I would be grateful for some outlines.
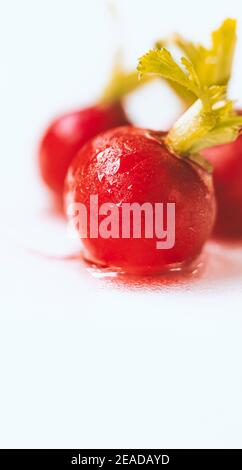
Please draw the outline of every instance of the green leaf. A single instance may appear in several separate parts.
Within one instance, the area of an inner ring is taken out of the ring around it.
[[[190,149],[190,153],[195,153],[199,152],[205,148],[211,147],[213,146],[225,144],[234,141],[238,137],[238,133],[242,125],[242,116],[236,116],[234,117],[230,117],[226,120],[222,120],[200,140],[199,139],[194,143]]]
[[[202,83],[195,68],[190,60],[186,58],[181,58],[181,66],[177,63],[166,49],[162,49],[152,50],[139,59],[138,71],[142,74],[154,74],[158,76],[169,80],[177,84],[184,89],[192,92],[197,99],[189,109],[181,116],[170,130],[167,136],[166,143],[174,153],[181,157],[190,158],[194,161],[196,154],[201,150],[212,145],[225,143],[234,140],[238,134],[242,124],[242,117],[236,116],[233,110],[233,101],[226,99],[226,86],[219,86],[217,85],[208,87]],[[199,156],[196,160],[203,158]]]
[[[122,65],[122,61],[121,54],[117,53],[114,64],[112,73],[111,78],[104,91],[101,98],[100,103],[106,105],[120,100],[137,89],[141,87],[148,82],[152,80],[152,77],[147,76],[140,80],[139,73],[135,70],[128,72],[124,71]]]
[[[187,156],[193,153],[197,153],[193,150],[193,147],[197,141],[201,141],[216,124],[216,118],[213,112],[208,112],[205,110],[201,100],[199,99],[179,118],[170,130],[167,137],[167,145],[177,154],[183,156]]]
[[[142,78],[146,74],[155,74],[161,77],[176,83],[180,86],[186,89],[190,92],[196,97],[200,97],[201,89],[198,77],[192,64],[187,59],[183,58],[184,70],[179,66],[172,57],[171,53],[167,49],[163,48],[161,49],[151,50],[139,59],[139,63],[137,68]]]
[[[216,85],[227,85],[230,79],[236,42],[236,20],[228,18],[221,25],[218,29],[212,32],[211,39],[211,47],[207,48],[200,44],[196,44],[187,40],[177,33],[174,37],[173,41],[193,64],[196,71],[202,84],[207,86]]]
[[[202,85],[209,87],[213,85],[223,85],[227,86],[231,76],[236,40],[236,20],[228,18],[222,23],[220,27],[211,34],[211,46],[207,48],[200,44],[195,43],[186,39],[182,36],[178,34],[174,34],[169,38],[164,38],[156,42],[155,48],[158,49],[172,45],[176,45],[192,63]],[[196,100],[196,96],[176,83],[166,79],[169,85],[187,108]]]
[[[196,95],[191,91],[187,88],[186,90],[183,86],[184,85],[180,85],[178,81],[174,81],[166,77],[166,81],[169,85],[170,87],[175,93],[178,97],[182,99],[186,106],[190,106],[196,99]],[[160,42],[156,44],[156,48],[159,49],[163,48],[163,52],[164,50],[163,46],[164,46],[166,42],[165,41],[161,42],[160,40]],[[141,72],[139,76],[143,77],[143,73]],[[144,57],[143,65],[145,66],[145,59]],[[148,53],[150,54],[153,52],[151,51]],[[140,70],[141,71],[141,67]]]

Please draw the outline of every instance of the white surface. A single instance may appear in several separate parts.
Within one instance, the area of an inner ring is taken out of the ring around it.
[[[101,91],[118,39],[117,28],[113,26],[104,1],[100,0],[21,0],[0,1],[1,89],[1,161],[0,182],[1,240],[0,355],[1,375],[0,398],[0,447],[151,447],[155,448],[198,447],[242,447],[242,374],[241,370],[242,290],[242,249],[209,244],[205,256],[207,262],[200,276],[189,282],[163,287],[155,282],[142,286],[132,283],[129,287],[111,280],[95,279],[78,261],[54,259],[72,253],[74,248],[67,238],[63,222],[53,219],[42,209],[48,206],[35,169],[35,149],[39,134],[51,117],[60,111],[92,101]],[[118,2],[123,24],[121,31],[128,65],[135,64],[137,57],[152,45],[154,39],[175,30],[204,41],[210,30],[228,15],[240,18],[239,42],[234,80],[231,87],[231,95],[242,100],[241,81],[242,13],[240,0],[187,1],[122,0]],[[132,98],[128,104],[131,115],[138,124],[157,127],[168,125],[179,111],[176,102],[163,86],[153,85]]]

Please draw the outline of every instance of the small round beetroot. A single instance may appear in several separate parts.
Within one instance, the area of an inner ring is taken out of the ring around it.
[[[150,203],[154,207],[156,203],[175,203],[175,237],[174,246],[167,249],[157,249],[157,242],[161,240],[155,234],[150,238],[146,238],[143,224],[141,238],[125,238],[121,237],[104,239],[98,234],[97,238],[91,237],[89,232],[87,238],[82,238],[83,249],[85,258],[92,262],[131,273],[158,273],[173,267],[181,267],[196,258],[200,253],[212,230],[215,216],[215,201],[211,176],[196,165],[187,160],[179,158],[168,149],[165,143],[165,133],[154,132],[129,126],[124,126],[106,132],[89,141],[79,152],[70,166],[66,180],[65,189],[65,198],[67,214],[72,203],[82,203],[90,212],[90,197],[97,194],[99,206],[105,203],[110,203],[119,208],[119,228],[121,234],[122,207],[123,203],[136,204]],[[99,215],[99,227],[104,216]],[[82,222],[79,231],[82,235]]]
[[[77,111],[64,114],[51,123],[44,135],[40,144],[39,153],[39,165],[42,178],[46,184],[58,198],[62,198],[65,177],[69,166],[73,158],[82,145],[86,143],[91,138],[104,131],[113,127],[119,126],[129,123],[121,104],[118,102],[106,106],[102,105],[91,106]]]
[[[214,231],[214,235],[224,238],[242,238],[242,135],[240,135],[234,142],[210,148],[203,151],[203,155],[212,163],[214,169],[213,174],[215,191],[217,202],[217,216]]]

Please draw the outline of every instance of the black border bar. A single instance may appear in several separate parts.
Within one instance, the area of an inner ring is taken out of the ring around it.
[[[0,452],[0,464],[1,468],[24,466],[24,468],[33,468],[40,467],[44,469],[47,467],[56,468],[68,467],[77,468],[90,466],[93,468],[110,468],[114,465],[118,468],[122,465],[136,467],[134,466],[144,467],[181,468],[182,465],[186,468],[195,468],[199,465],[205,468],[211,465],[217,466],[224,465],[228,465],[228,468],[242,468],[242,449],[232,450],[225,449],[217,450],[187,450],[183,449],[175,450],[147,449],[105,449],[81,449],[58,449],[2,449]]]

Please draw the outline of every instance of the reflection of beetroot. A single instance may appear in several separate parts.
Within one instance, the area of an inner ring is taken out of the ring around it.
[[[224,237],[242,238],[242,136],[239,136],[234,142],[224,145],[217,146],[207,149],[203,152],[204,156],[213,164],[214,170],[213,174],[214,178],[214,184],[218,210],[217,214],[217,218],[215,226],[215,234]]]
[[[99,201],[99,206],[104,203],[111,203],[119,208],[119,238],[104,239],[99,235],[97,239],[89,237],[82,240],[86,258],[93,262],[135,273],[155,273],[176,265],[181,266],[198,256],[212,229],[215,215],[215,203],[211,178],[209,174],[191,162],[177,157],[167,148],[164,140],[165,134],[139,129],[129,126],[126,126],[110,130],[98,136],[86,144],[79,152],[71,164],[66,181],[66,205],[68,210],[69,203],[83,203],[90,212],[90,195],[98,195]],[[141,238],[121,238],[121,204],[126,203],[151,203],[153,208],[155,203],[175,203],[175,242],[173,248],[163,249],[157,249],[157,241],[161,241],[154,234],[152,238],[145,238],[144,227],[144,212],[142,216],[142,229]],[[103,217],[99,215],[99,224]]]
[[[120,103],[110,104],[112,105],[103,106],[99,105],[85,108],[75,112],[68,113],[56,119],[48,128],[41,142],[39,153],[39,162],[41,174],[43,179],[47,185],[58,197],[62,198],[64,180],[69,166],[73,158],[79,149],[91,138],[95,136],[99,133],[116,126],[127,124],[128,122],[123,109]]]

